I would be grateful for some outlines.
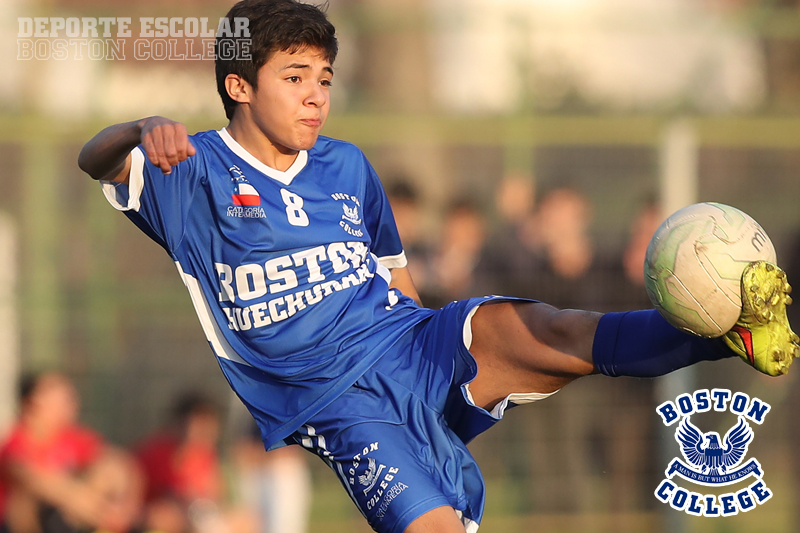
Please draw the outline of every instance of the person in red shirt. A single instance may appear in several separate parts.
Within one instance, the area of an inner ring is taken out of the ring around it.
[[[128,531],[139,514],[139,491],[135,466],[124,453],[106,445],[97,433],[78,424],[79,400],[73,385],[66,377],[56,373],[48,373],[24,378],[21,387],[21,411],[19,419],[0,448],[0,519],[10,533],[44,533],[55,528],[63,531],[101,528],[118,532]]]
[[[138,448],[137,454],[146,476],[146,502],[167,498],[173,498],[187,502],[197,499],[218,500],[221,495],[221,478],[217,448],[219,433],[219,415],[215,406],[201,395],[189,394],[182,397],[176,402],[171,423],[144,441]]]
[[[220,431],[220,417],[218,409],[210,400],[199,394],[190,393],[179,397],[173,410],[171,423],[144,441],[138,448],[137,455],[146,477],[146,516],[145,523],[148,529],[157,530],[166,533],[181,533],[188,530],[245,532],[254,530],[254,518],[251,513],[232,511],[223,505],[224,487],[217,445]]]

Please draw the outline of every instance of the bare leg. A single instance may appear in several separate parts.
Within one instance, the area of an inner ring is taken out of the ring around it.
[[[543,303],[503,303],[481,305],[472,319],[473,342],[470,349],[478,365],[478,375],[470,385],[470,391],[476,404],[489,410],[500,401],[511,393],[537,392],[546,393],[556,391],[579,377],[593,373],[592,350],[594,335],[601,313],[575,310],[560,310]]]
[[[465,529],[463,524],[458,518],[453,508],[449,507],[440,507],[427,512],[415,520],[406,528],[405,533],[465,533]]]

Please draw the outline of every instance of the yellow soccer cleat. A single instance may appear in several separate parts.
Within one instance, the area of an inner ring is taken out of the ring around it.
[[[742,312],[736,324],[724,337],[726,344],[749,364],[758,370],[771,376],[786,374],[794,358],[800,356],[800,338],[792,330],[787,319],[786,306],[792,302],[790,295],[791,289],[783,270],[769,262],[757,261],[748,265],[742,276]]]

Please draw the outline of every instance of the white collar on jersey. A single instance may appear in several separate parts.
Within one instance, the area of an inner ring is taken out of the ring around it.
[[[291,166],[285,171],[280,171],[270,167],[263,163],[250,153],[243,147],[227,132],[226,128],[223,128],[217,132],[225,144],[238,156],[251,166],[269,177],[285,185],[290,185],[295,176],[306,166],[308,159],[308,154],[306,150],[299,151],[295,160]]]

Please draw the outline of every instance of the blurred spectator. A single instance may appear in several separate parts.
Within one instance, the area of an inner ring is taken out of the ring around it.
[[[527,274],[525,282],[519,279],[518,284],[524,290],[516,295],[539,299],[560,308],[578,308],[599,311],[603,304],[603,271],[589,232],[593,214],[592,204],[584,194],[571,187],[560,187],[543,194],[540,204],[533,214],[527,218],[521,230],[521,239],[531,254],[531,272]]]
[[[420,242],[420,224],[422,216],[419,199],[416,189],[405,179],[400,178],[391,184],[386,191],[394,216],[400,237],[407,254],[409,249],[414,249]]]
[[[644,262],[647,248],[652,237],[662,220],[661,212],[656,200],[648,199],[644,203],[640,211],[632,222],[628,243],[623,253],[623,267],[626,278],[632,284],[638,286],[644,286]]]
[[[461,200],[452,204],[446,212],[437,249],[432,258],[432,287],[436,289],[436,293],[430,295],[428,301],[422,301],[426,306],[436,308],[455,300],[476,295],[479,290],[477,286],[476,269],[482,253],[486,236],[486,224],[482,212],[470,200]]]
[[[486,293],[520,296],[530,295],[531,278],[540,267],[542,250],[540,245],[535,238],[531,238],[531,230],[535,225],[534,216],[535,188],[532,177],[514,173],[505,176],[498,186],[495,195],[495,208],[498,219],[496,227],[489,238],[478,267],[480,283]]]
[[[141,444],[137,452],[146,480],[146,498],[145,523],[147,528],[164,533],[252,533],[256,531],[256,519],[246,512],[225,509],[223,500],[224,486],[217,447],[220,429],[220,417],[218,409],[211,401],[199,394],[189,393],[179,398],[173,410],[171,423]]]
[[[120,533],[132,530],[141,510],[141,483],[136,466],[129,456],[104,444],[102,438],[92,431],[77,424],[79,405],[78,395],[70,381],[60,374],[48,373],[25,378],[21,385],[21,415],[0,453],[0,466],[2,472],[1,508],[5,528],[11,533],[65,533],[100,529]]]
[[[638,211],[634,216],[628,231],[628,239],[623,249],[621,257],[608,258],[604,261],[608,270],[605,294],[602,299],[603,307],[597,310],[605,312],[652,308],[651,303],[644,287],[644,263],[646,251],[652,236],[662,221],[661,210],[654,198],[647,198],[642,203]]]
[[[543,247],[550,269],[560,278],[567,280],[575,280],[587,273],[594,257],[594,249],[588,234],[588,228],[592,218],[592,209],[589,200],[575,189],[566,187],[552,190],[543,198],[538,210],[534,237]]]
[[[519,173],[510,173],[504,177],[497,189],[495,200],[495,207],[503,223],[510,226],[517,227],[524,222],[532,211],[535,201],[535,186],[532,177]]]
[[[408,263],[408,269],[423,303],[427,306],[428,297],[431,292],[431,286],[432,279],[430,250],[428,245],[422,238],[422,222],[424,216],[417,191],[406,178],[397,178],[387,189],[387,196],[392,209]]]
[[[305,533],[308,529],[308,525],[312,490],[310,473],[306,458],[306,453],[299,446],[293,445],[266,452],[258,430],[253,423],[254,430],[236,444],[237,477],[239,481],[240,497],[244,504],[257,513],[261,526],[260,533]]]
[[[517,176],[504,179],[495,201],[502,220],[497,236],[493,238],[481,261],[480,273],[486,280],[489,292],[538,299],[561,308],[581,308],[595,310],[601,303],[602,282],[597,281],[599,270],[594,268],[595,252],[589,233],[592,211],[591,203],[582,193],[570,187],[559,187],[544,194],[538,207],[532,211],[533,187]],[[511,202],[507,199],[516,197],[518,202]]]

